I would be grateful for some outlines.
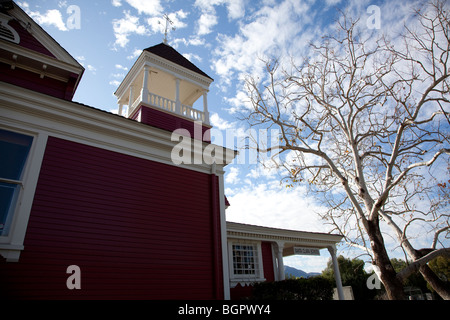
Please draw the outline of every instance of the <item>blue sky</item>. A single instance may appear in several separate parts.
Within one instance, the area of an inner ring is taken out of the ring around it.
[[[165,23],[162,15],[167,14],[174,23],[175,30],[169,30],[168,43],[216,81],[209,87],[208,104],[212,123],[217,129],[239,135],[247,130],[246,125],[237,119],[238,111],[245,107],[246,96],[242,80],[248,74],[263,77],[263,65],[260,58],[294,56],[298,58],[307,52],[308,43],[318,39],[332,28],[339,9],[347,9],[364,19],[368,18],[367,8],[371,5],[379,5],[382,10],[382,29],[387,29],[411,8],[411,3],[405,2],[352,1],[336,0],[319,1],[309,0],[181,0],[103,0],[99,1],[55,0],[27,1],[16,2],[76,59],[84,66],[86,70],[74,98],[75,101],[116,113],[118,108],[114,92],[143,49],[162,42]],[[314,212],[323,210],[319,201],[302,186],[287,188],[279,183],[283,173],[264,169],[254,163],[245,163],[228,165],[225,180],[226,193],[231,204],[227,212],[227,220],[252,224],[308,231],[328,232],[331,228],[323,224]],[[329,257],[328,251],[322,250],[322,257],[295,257],[285,260],[286,264],[311,272],[323,270]],[[76,13],[73,6],[79,11],[77,25],[72,19]]]

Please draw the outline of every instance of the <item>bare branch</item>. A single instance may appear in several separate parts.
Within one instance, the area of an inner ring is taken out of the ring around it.
[[[436,245],[440,234],[443,232],[450,230],[450,226],[445,226],[447,227],[444,227],[436,231],[435,233],[431,247],[432,249],[436,249]]]
[[[443,256],[450,257],[450,248],[444,248],[436,250],[435,250],[428,254],[416,260],[397,274],[397,278],[401,281],[402,281],[407,278],[407,277],[413,273],[418,271],[420,267],[426,264],[430,261],[438,257],[439,256]]]
[[[384,36],[375,41],[372,36],[358,26],[359,21],[344,14],[337,23],[338,31],[323,38],[323,42],[312,45],[310,57],[299,63],[292,62],[288,67],[275,60],[266,62],[267,79],[247,79],[246,84],[253,107],[246,118],[251,126],[277,127],[280,131],[279,147],[257,146],[258,152],[278,152],[277,168],[285,168],[288,176],[285,180],[291,185],[304,184],[328,206],[328,212],[321,216],[352,245],[363,246],[372,252],[374,263],[378,265],[386,287],[395,288],[401,286],[389,261],[389,256],[384,244],[380,223],[386,223],[393,231],[393,237],[412,260],[417,260],[417,254],[410,239],[423,236],[407,234],[415,224],[426,224],[429,235],[434,232],[433,249],[439,244],[438,235],[448,231],[448,214],[444,212],[444,205],[436,205],[440,199],[439,186],[449,180],[450,172],[441,170],[450,156],[449,118],[450,90],[449,78],[450,40],[449,17],[439,0],[425,6],[427,13],[417,10],[419,21],[414,25],[406,25],[400,42]],[[402,290],[392,290],[389,294],[402,296]]]

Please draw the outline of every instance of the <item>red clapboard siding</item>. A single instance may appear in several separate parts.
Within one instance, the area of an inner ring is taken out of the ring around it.
[[[19,45],[26,48],[46,55],[55,58],[55,57],[52,53],[24,28],[20,24],[19,22],[14,19],[13,19],[8,22],[9,25],[15,29],[18,34],[20,38],[20,40]]]
[[[45,94],[62,99],[66,98],[67,83],[47,77],[41,79],[39,74],[24,70],[18,67],[11,69],[10,65],[0,62],[0,81],[1,81]],[[71,100],[70,94],[68,99],[66,100]]]
[[[266,281],[270,282],[275,280],[274,273],[273,261],[272,248],[272,244],[269,242],[262,242],[261,245],[262,254],[263,262],[264,278],[265,276]]]
[[[143,123],[165,130],[172,132],[178,129],[185,129],[190,133],[190,137],[208,142],[211,142],[210,132],[208,127],[204,126],[201,127],[201,133],[199,132],[200,137],[197,137],[194,127],[194,122],[190,120],[184,119],[166,112],[157,110],[149,107],[143,106],[139,106],[137,110],[132,118],[136,119],[140,112],[140,121]]]
[[[66,299],[210,299],[223,298],[223,289],[220,253],[220,226],[217,206],[218,196],[212,197],[212,185],[218,182],[209,175],[59,139],[49,137],[24,244],[25,248],[18,263],[0,262],[0,285],[8,297]],[[81,290],[69,290],[66,286],[66,268],[73,263],[81,268]]]

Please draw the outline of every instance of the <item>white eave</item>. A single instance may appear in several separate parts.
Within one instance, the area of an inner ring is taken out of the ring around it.
[[[32,130],[44,131],[51,135],[85,143],[94,146],[138,157],[171,165],[175,165],[170,157],[174,146],[179,142],[171,140],[171,132],[160,129],[128,119],[112,113],[77,103],[60,99],[2,82],[0,82],[0,125],[13,121],[27,127]],[[179,167],[210,174],[212,160],[202,151],[208,144],[204,141],[201,148],[192,150],[194,158],[205,159],[201,164],[180,164]],[[229,154],[235,155],[234,151],[217,145],[217,151],[222,151],[224,155]],[[218,164],[217,170],[221,172],[228,162]]]
[[[8,11],[9,15],[17,20],[23,25],[26,24],[28,32],[32,34],[44,47],[54,55],[56,59],[66,63],[66,64],[71,65],[77,69],[85,69],[55,40],[40,26],[32,19],[16,4],[14,4],[14,9]]]
[[[188,69],[173,62],[152,53],[144,50],[134,64],[119,86],[114,94],[118,98],[128,93],[125,92],[134,81],[145,65],[146,66],[173,75],[174,78],[178,78],[195,84],[208,91],[208,89],[213,80]]]
[[[300,231],[267,227],[231,222],[227,221],[227,237],[230,238],[251,240],[275,242],[285,242],[285,248],[289,247],[289,244],[296,245],[301,245],[309,247],[321,248],[326,248],[340,242],[343,237],[341,235],[321,233]]]

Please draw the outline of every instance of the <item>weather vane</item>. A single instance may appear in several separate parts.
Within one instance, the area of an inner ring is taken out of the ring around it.
[[[164,13],[163,18],[166,20],[165,25],[164,37],[163,42],[164,44],[168,44],[167,37],[169,26],[169,24],[172,25],[172,30],[176,30],[175,26],[174,28],[173,25],[174,23],[170,19],[168,15]],[[157,22],[160,24],[161,24],[161,22]]]

